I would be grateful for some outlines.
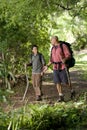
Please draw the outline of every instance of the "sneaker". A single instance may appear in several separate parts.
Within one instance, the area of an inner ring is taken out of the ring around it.
[[[59,99],[56,101],[60,102],[63,102],[64,100],[64,96],[59,96]]]
[[[36,101],[41,101],[42,100],[41,96],[37,96],[36,99]]]
[[[75,91],[71,91],[71,99],[75,98],[75,93],[76,95]]]

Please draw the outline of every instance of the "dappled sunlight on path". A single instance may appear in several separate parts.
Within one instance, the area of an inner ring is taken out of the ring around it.
[[[26,82],[20,82],[18,85],[13,88],[15,92],[14,95],[11,96],[11,102],[13,106],[13,108],[21,107],[22,106],[29,103],[37,103],[37,101],[35,101],[35,94],[33,89],[32,84],[30,84],[28,90],[24,101],[22,101],[24,92],[26,88]],[[56,87],[56,86],[53,82],[53,73],[51,72],[47,72],[49,73],[45,73],[43,77],[42,88],[43,95],[41,103],[50,103],[48,102],[55,103],[57,101],[58,97],[58,93]],[[76,99],[78,98],[81,93],[86,92],[87,92],[87,82],[86,80],[82,80],[81,76],[81,72],[77,71],[72,71],[70,72],[70,76],[72,83],[72,84],[76,92]],[[63,86],[63,90],[65,101],[66,102],[71,100],[70,97],[70,89],[67,87]]]

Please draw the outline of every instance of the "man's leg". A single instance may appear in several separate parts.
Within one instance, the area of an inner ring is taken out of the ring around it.
[[[36,88],[35,81],[35,74],[32,74],[32,83],[35,93],[36,96],[35,86]]]
[[[41,100],[41,96],[40,85],[40,74],[32,74],[32,82],[35,93],[36,97],[36,100]]]
[[[59,96],[58,102],[64,101],[64,97],[62,92],[62,88],[60,75],[60,71],[59,70],[55,70],[53,71],[54,73],[53,72],[54,78],[54,82],[56,85]]]
[[[69,87],[71,94],[71,99],[75,98],[75,96],[76,94],[74,89],[73,88],[71,83],[66,85],[68,87]],[[71,82],[71,81],[70,80],[70,82]]]
[[[72,100],[75,96],[75,91],[72,86],[70,76],[69,71],[66,67],[65,70],[66,74],[64,74],[65,76],[65,81],[68,81],[68,83],[66,84],[67,88],[68,86],[71,92],[71,98]]]
[[[41,97],[41,74],[36,74],[36,97],[38,101],[42,100]]]
[[[42,80],[43,76],[41,74],[40,81],[40,86],[41,96],[43,96],[42,87]]]
[[[62,88],[61,84],[57,84],[57,89],[59,94],[62,94]]]
[[[61,84],[57,84],[57,88],[59,95],[58,103],[59,102],[64,101],[64,96],[62,92],[62,85]]]

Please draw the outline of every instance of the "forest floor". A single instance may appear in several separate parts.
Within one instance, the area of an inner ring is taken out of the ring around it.
[[[19,80],[19,82],[15,85],[17,86],[12,87],[12,89],[14,92],[10,97],[11,109],[13,109],[21,107],[27,104],[34,104],[38,103],[35,98],[35,95],[34,90],[31,83],[29,81],[29,86],[24,100],[23,101],[23,96],[26,88],[26,84],[27,84],[25,80]],[[53,74],[52,72],[48,72],[43,76],[42,89],[43,94],[42,101],[40,101],[38,102],[44,104],[48,103],[52,103],[50,104],[56,103],[58,98],[58,94],[55,84],[53,82]],[[72,70],[74,71],[70,71],[70,76],[73,88],[74,88],[76,92],[76,96],[74,100],[72,101],[76,101],[80,98],[80,94],[81,96],[82,94],[87,92],[87,81],[82,79],[82,72],[78,70]],[[63,86],[63,90],[65,101],[66,102],[67,102],[71,101],[70,96],[70,89],[67,87]],[[4,107],[6,111],[9,109],[8,105],[5,104],[3,107]],[[84,95],[83,96],[84,98]]]

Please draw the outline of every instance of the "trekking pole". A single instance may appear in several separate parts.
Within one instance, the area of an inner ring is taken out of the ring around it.
[[[27,69],[26,63],[24,66],[25,70],[26,80],[27,82],[25,91],[23,97],[22,101],[24,101],[27,91],[28,91],[29,83],[27,72],[26,69],[27,71],[26,67]]]
[[[67,67],[65,67],[65,70],[67,75],[69,87],[71,86],[71,83],[69,73]]]
[[[65,70],[67,75],[69,87],[71,87],[71,83],[70,79],[69,72],[67,68],[65,63],[63,63],[63,61],[61,57],[60,58],[63,64],[65,64]]]

